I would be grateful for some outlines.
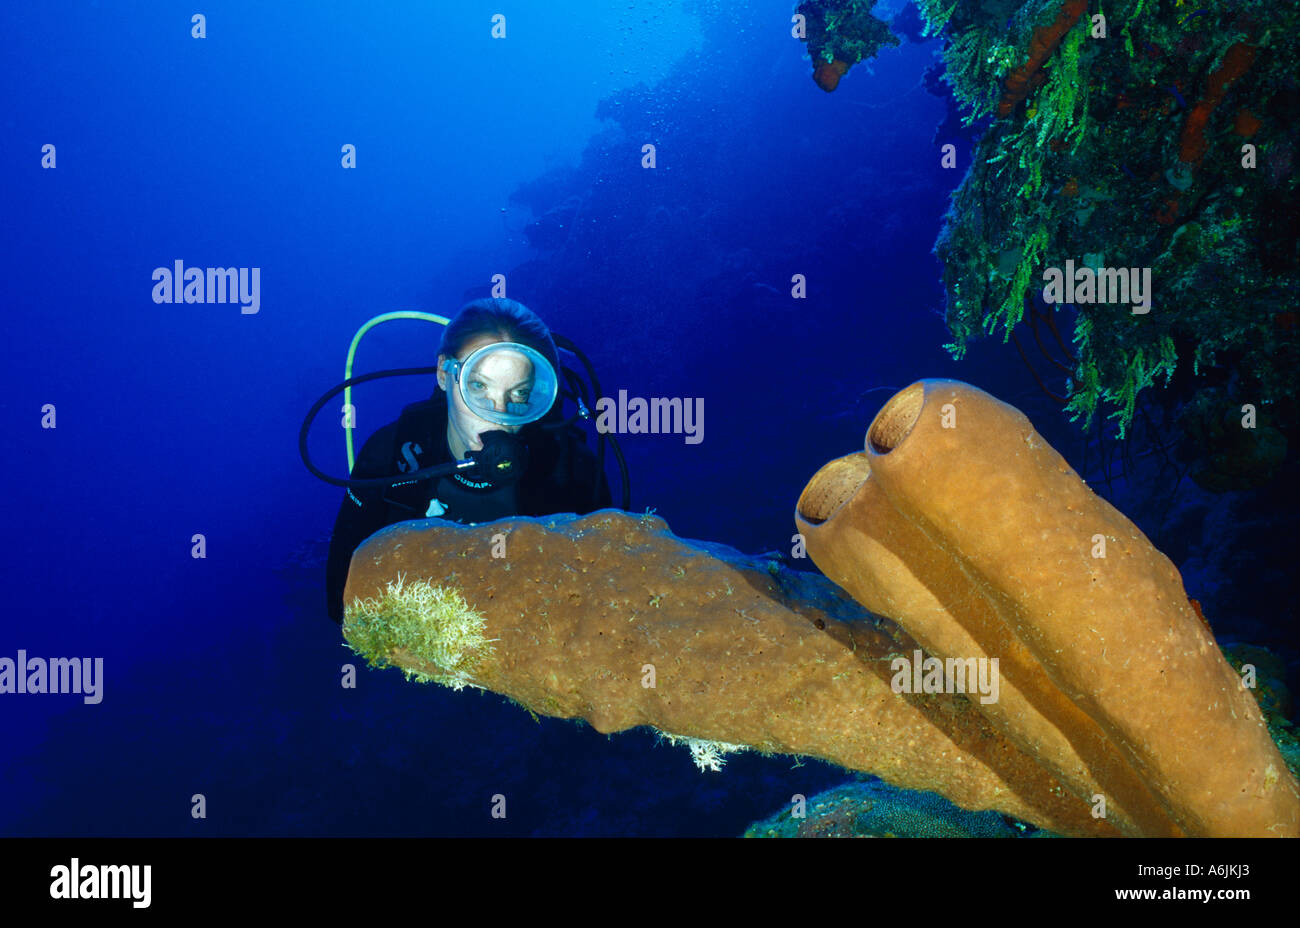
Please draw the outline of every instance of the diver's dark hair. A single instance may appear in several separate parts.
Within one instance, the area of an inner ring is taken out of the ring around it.
[[[466,304],[444,329],[438,353],[456,359],[468,343],[484,335],[495,336],[533,348],[550,361],[558,376],[560,369],[558,352],[547,325],[531,310],[515,300],[504,298],[481,298]]]

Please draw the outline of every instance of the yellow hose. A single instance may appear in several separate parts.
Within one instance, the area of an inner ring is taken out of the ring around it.
[[[443,316],[416,311],[396,311],[375,316],[360,327],[354,335],[349,348],[345,365],[344,380],[351,379],[356,350],[363,336],[373,327],[384,322],[402,319],[412,319],[438,323],[445,326],[449,324],[449,319]],[[354,465],[353,428],[349,425],[345,430],[346,445],[348,464],[348,473],[351,474]],[[350,386],[344,389],[344,410],[352,410]]]

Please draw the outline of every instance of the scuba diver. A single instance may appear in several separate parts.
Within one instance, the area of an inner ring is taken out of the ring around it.
[[[306,451],[306,432],[323,403],[349,385],[380,376],[434,371],[430,368],[389,371],[357,378],[350,378],[318,402],[304,423],[299,442],[305,464],[320,478],[348,488],[336,518],[328,554],[326,583],[328,612],[341,625],[344,611],[343,594],[352,554],[358,545],[377,530],[400,521],[435,517],[473,525],[515,515],[538,516],[562,512],[583,514],[611,506],[611,492],[603,472],[603,434],[599,456],[587,448],[584,432],[561,414],[561,377],[582,389],[568,393],[577,403],[580,415],[588,417],[589,395],[574,373],[560,364],[556,341],[586,360],[569,341],[554,337],[543,321],[523,304],[504,298],[486,298],[469,302],[445,327],[438,353],[437,388],[430,399],[407,405],[395,421],[377,430],[363,446],[346,481],[326,476],[314,467]],[[614,447],[624,474],[624,509],[629,501],[625,468],[616,443]]]

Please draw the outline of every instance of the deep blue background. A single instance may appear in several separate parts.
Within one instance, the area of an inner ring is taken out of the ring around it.
[[[7,580],[0,655],[103,656],[104,703],[87,707],[74,695],[0,698],[0,834],[737,834],[752,820],[846,778],[828,765],[736,755],[722,773],[697,773],[685,749],[660,746],[644,731],[606,738],[576,723],[533,719],[496,696],[406,684],[396,672],[362,671],[357,690],[340,688],[341,637],[323,613],[323,555],[341,492],[310,478],[297,458],[297,429],[310,402],[339,380],[351,333],[372,314],[405,308],[449,315],[504,273],[509,291],[588,352],[608,394],[705,397],[705,442],[687,446],[680,436],[626,436],[636,508],[655,507],[681,536],[723,541],[749,551],[788,549],[798,491],[824,461],[859,448],[867,422],[891,392],[922,376],[958,376],[1020,406],[1078,467],[1084,442],[1000,341],[978,343],[960,365],[948,359],[933,239],[969,160],[969,138],[933,138],[947,107],[921,84],[937,43],[891,48],[826,95],[813,84],[803,46],[789,35],[790,1],[631,3],[205,3],[207,39],[190,38],[190,9],[167,3],[49,3],[0,9],[5,320],[3,455]],[[1275,538],[1295,529],[1271,496],[1209,498],[1185,482],[1163,488],[1120,483],[1103,489],[1173,556],[1216,624],[1278,647],[1294,622],[1294,582]],[[154,305],[151,272],[180,258],[191,266],[260,266],[262,311],[243,316],[235,305]],[[358,371],[430,364],[440,330],[413,321],[381,327],[364,343]],[[432,389],[426,379],[361,388],[359,439]],[[323,418],[312,447],[329,470],[345,470],[340,432]],[[510,796],[506,822],[487,817],[488,796]],[[958,144],[958,170],[939,167],[940,141]],[[190,819],[191,794],[207,796],[208,819]],[[788,297],[794,273],[807,275],[808,299]],[[494,12],[507,14],[507,39],[489,37]],[[40,168],[43,144],[57,145],[58,169]],[[40,408],[56,405],[58,429],[40,429]],[[357,170],[339,167],[344,143],[357,146]],[[657,169],[640,168],[642,144],[657,146]],[[207,536],[207,559],[190,558],[193,534]]]

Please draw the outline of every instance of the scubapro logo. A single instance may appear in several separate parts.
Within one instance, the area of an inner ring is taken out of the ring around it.
[[[421,446],[417,443],[408,441],[402,445],[401,450],[402,461],[398,463],[398,468],[401,473],[409,473],[419,469],[419,463],[416,456],[423,453]]]

